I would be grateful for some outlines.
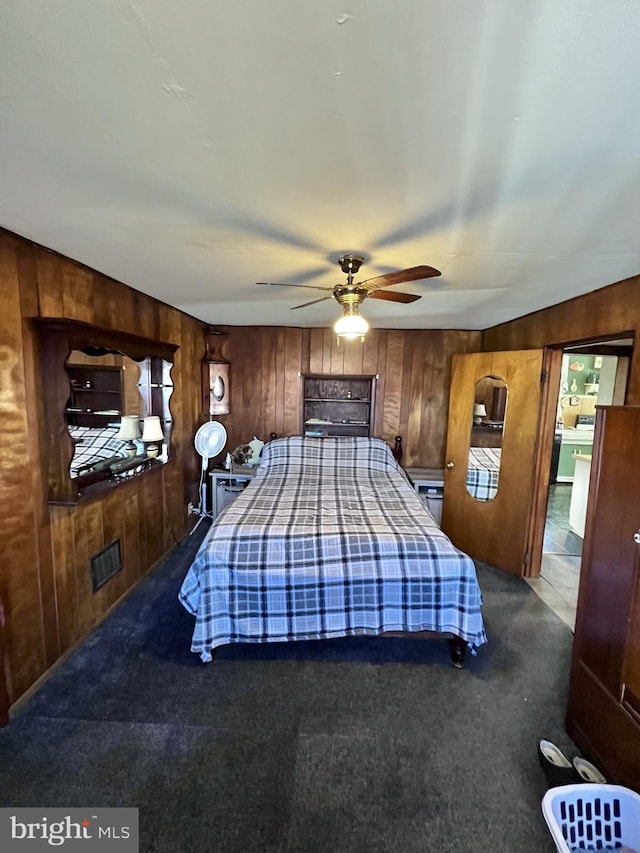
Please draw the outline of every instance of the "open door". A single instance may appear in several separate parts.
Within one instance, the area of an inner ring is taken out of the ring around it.
[[[536,520],[540,506],[546,506],[555,412],[545,388],[547,354],[542,350],[528,350],[454,355],[450,394],[442,528],[456,546],[473,557],[514,575],[537,574],[542,546],[542,532]],[[532,556],[537,565],[531,573]],[[540,522],[544,528],[544,513]]]

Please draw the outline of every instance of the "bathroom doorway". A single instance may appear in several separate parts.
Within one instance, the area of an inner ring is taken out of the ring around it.
[[[630,359],[634,341],[628,337],[617,340],[583,343],[564,347],[556,416],[556,426],[549,479],[549,488],[539,577],[527,581],[562,620],[574,630],[579,583],[596,405],[620,405],[624,403]]]

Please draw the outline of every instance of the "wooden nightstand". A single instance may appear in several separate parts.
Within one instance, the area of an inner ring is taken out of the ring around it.
[[[412,468],[406,468],[405,471],[409,476],[413,483],[415,491],[424,498],[430,511],[436,520],[440,525],[442,514],[442,505],[444,486],[444,471],[440,469]]]
[[[236,466],[231,471],[220,469],[215,469],[209,473],[212,489],[212,515],[213,519],[243,491],[255,475],[257,468],[240,468]]]

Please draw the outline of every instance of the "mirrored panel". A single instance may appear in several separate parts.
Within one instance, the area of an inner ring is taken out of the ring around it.
[[[79,350],[72,350],[66,364],[66,372],[69,378],[70,393],[65,410],[65,419],[69,433],[74,443],[74,451],[69,470],[70,477],[74,478],[109,466],[118,460],[144,454],[144,446],[141,440],[143,401],[139,388],[141,371],[138,363],[119,352],[95,355]]]
[[[65,318],[35,317],[33,322],[38,334],[38,359],[40,365],[38,391],[41,400],[42,422],[40,452],[47,479],[47,501],[53,504],[72,505],[141,472],[170,460],[172,421],[169,404],[173,388],[171,372],[177,345]],[[107,447],[98,447],[102,438]]]
[[[473,406],[470,419],[471,423],[466,487],[469,494],[477,500],[488,501],[495,499],[498,491],[501,462],[501,451],[507,411],[508,387],[502,378],[494,376],[485,376],[476,382]]]

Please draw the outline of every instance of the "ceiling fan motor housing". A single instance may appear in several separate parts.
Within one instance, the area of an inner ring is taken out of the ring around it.
[[[352,254],[345,254],[338,259],[338,262],[343,272],[349,275],[356,275],[365,260],[363,256]]]
[[[340,305],[344,306],[354,304],[360,304],[365,299],[369,292],[367,288],[357,285],[352,286],[346,285],[336,285],[333,290],[333,295]]]

